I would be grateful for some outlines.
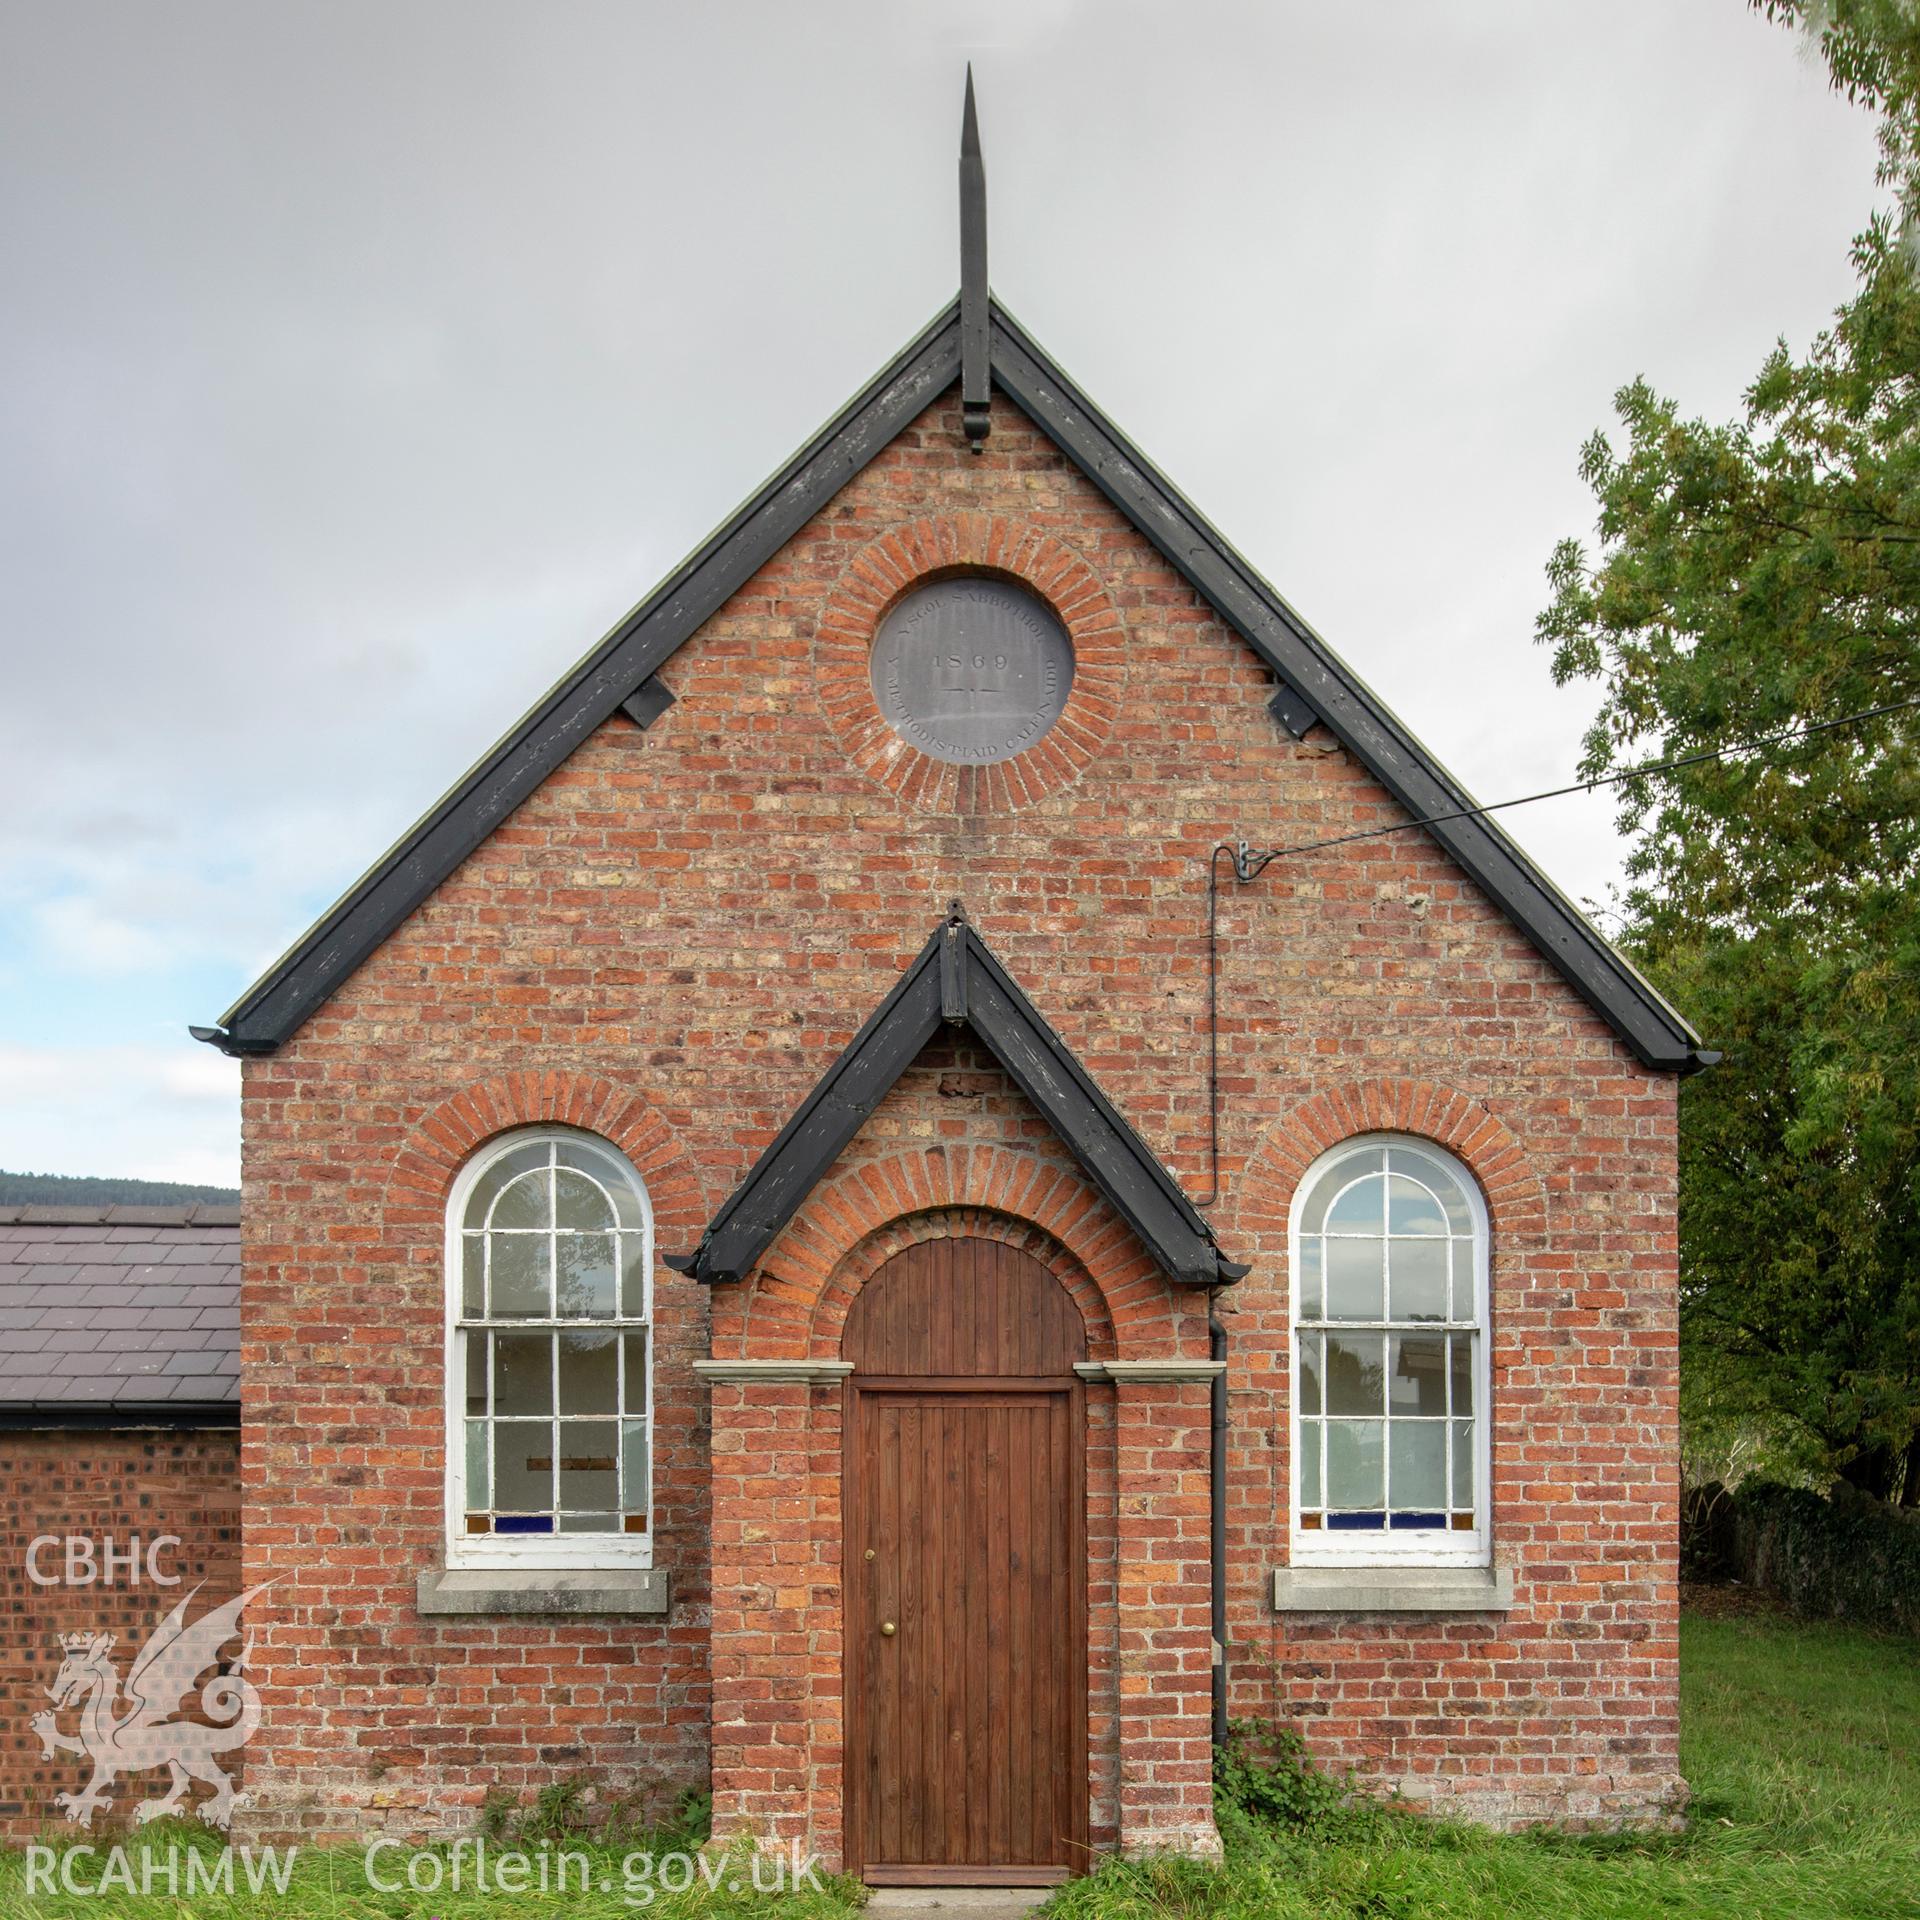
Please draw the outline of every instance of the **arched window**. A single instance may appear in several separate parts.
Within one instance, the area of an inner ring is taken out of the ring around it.
[[[1296,1195],[1291,1222],[1294,1346],[1292,1410],[1294,1564],[1485,1564],[1488,1558],[1488,1233],[1484,1202],[1476,1183],[1458,1161],[1427,1142],[1393,1136],[1373,1136],[1344,1143],[1315,1162]]]
[[[620,1153],[592,1136],[561,1129],[505,1135],[475,1156],[456,1181],[448,1209],[449,1566],[613,1567],[651,1564],[651,1216],[644,1185]]]

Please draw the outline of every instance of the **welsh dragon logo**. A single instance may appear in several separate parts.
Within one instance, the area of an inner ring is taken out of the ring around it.
[[[179,1810],[195,1780],[215,1790],[194,1809],[208,1825],[225,1828],[232,1817],[235,1790],[216,1758],[243,1746],[261,1723],[261,1699],[245,1672],[252,1651],[250,1638],[236,1661],[222,1665],[220,1650],[239,1635],[241,1613],[265,1588],[257,1587],[187,1625],[186,1611],[200,1589],[196,1586],[155,1629],[123,1680],[111,1659],[114,1635],[77,1633],[62,1636],[63,1662],[48,1695],[54,1707],[30,1718],[47,1760],[65,1752],[91,1760],[94,1771],[84,1791],[57,1794],[55,1804],[73,1823],[90,1828],[94,1813],[108,1805],[116,1778],[166,1766],[172,1777],[169,1791],[136,1807],[135,1820],[142,1823]],[[59,1731],[55,1715],[74,1706],[79,1710],[78,1738]],[[191,1699],[198,1676],[218,1665],[220,1669]],[[197,1708],[200,1719],[175,1718]]]

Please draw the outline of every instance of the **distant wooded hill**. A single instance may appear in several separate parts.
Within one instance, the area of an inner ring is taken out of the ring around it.
[[[0,1206],[39,1205],[181,1205],[194,1203],[237,1204],[241,1196],[237,1188],[126,1178],[40,1174],[0,1171]]]

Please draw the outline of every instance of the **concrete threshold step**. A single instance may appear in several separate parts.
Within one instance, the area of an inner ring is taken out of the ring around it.
[[[872,1916],[920,1916],[941,1913],[953,1916],[953,1920],[1019,1920],[1041,1904],[1054,1889],[1045,1887],[1021,1888],[1003,1887],[969,1887],[881,1888],[872,1890],[864,1912]]]

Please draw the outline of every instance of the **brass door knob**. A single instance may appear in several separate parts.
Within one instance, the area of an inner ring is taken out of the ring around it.
[[[896,1625],[892,1620],[881,1622],[879,1630],[883,1637],[893,1637],[897,1631]]]

